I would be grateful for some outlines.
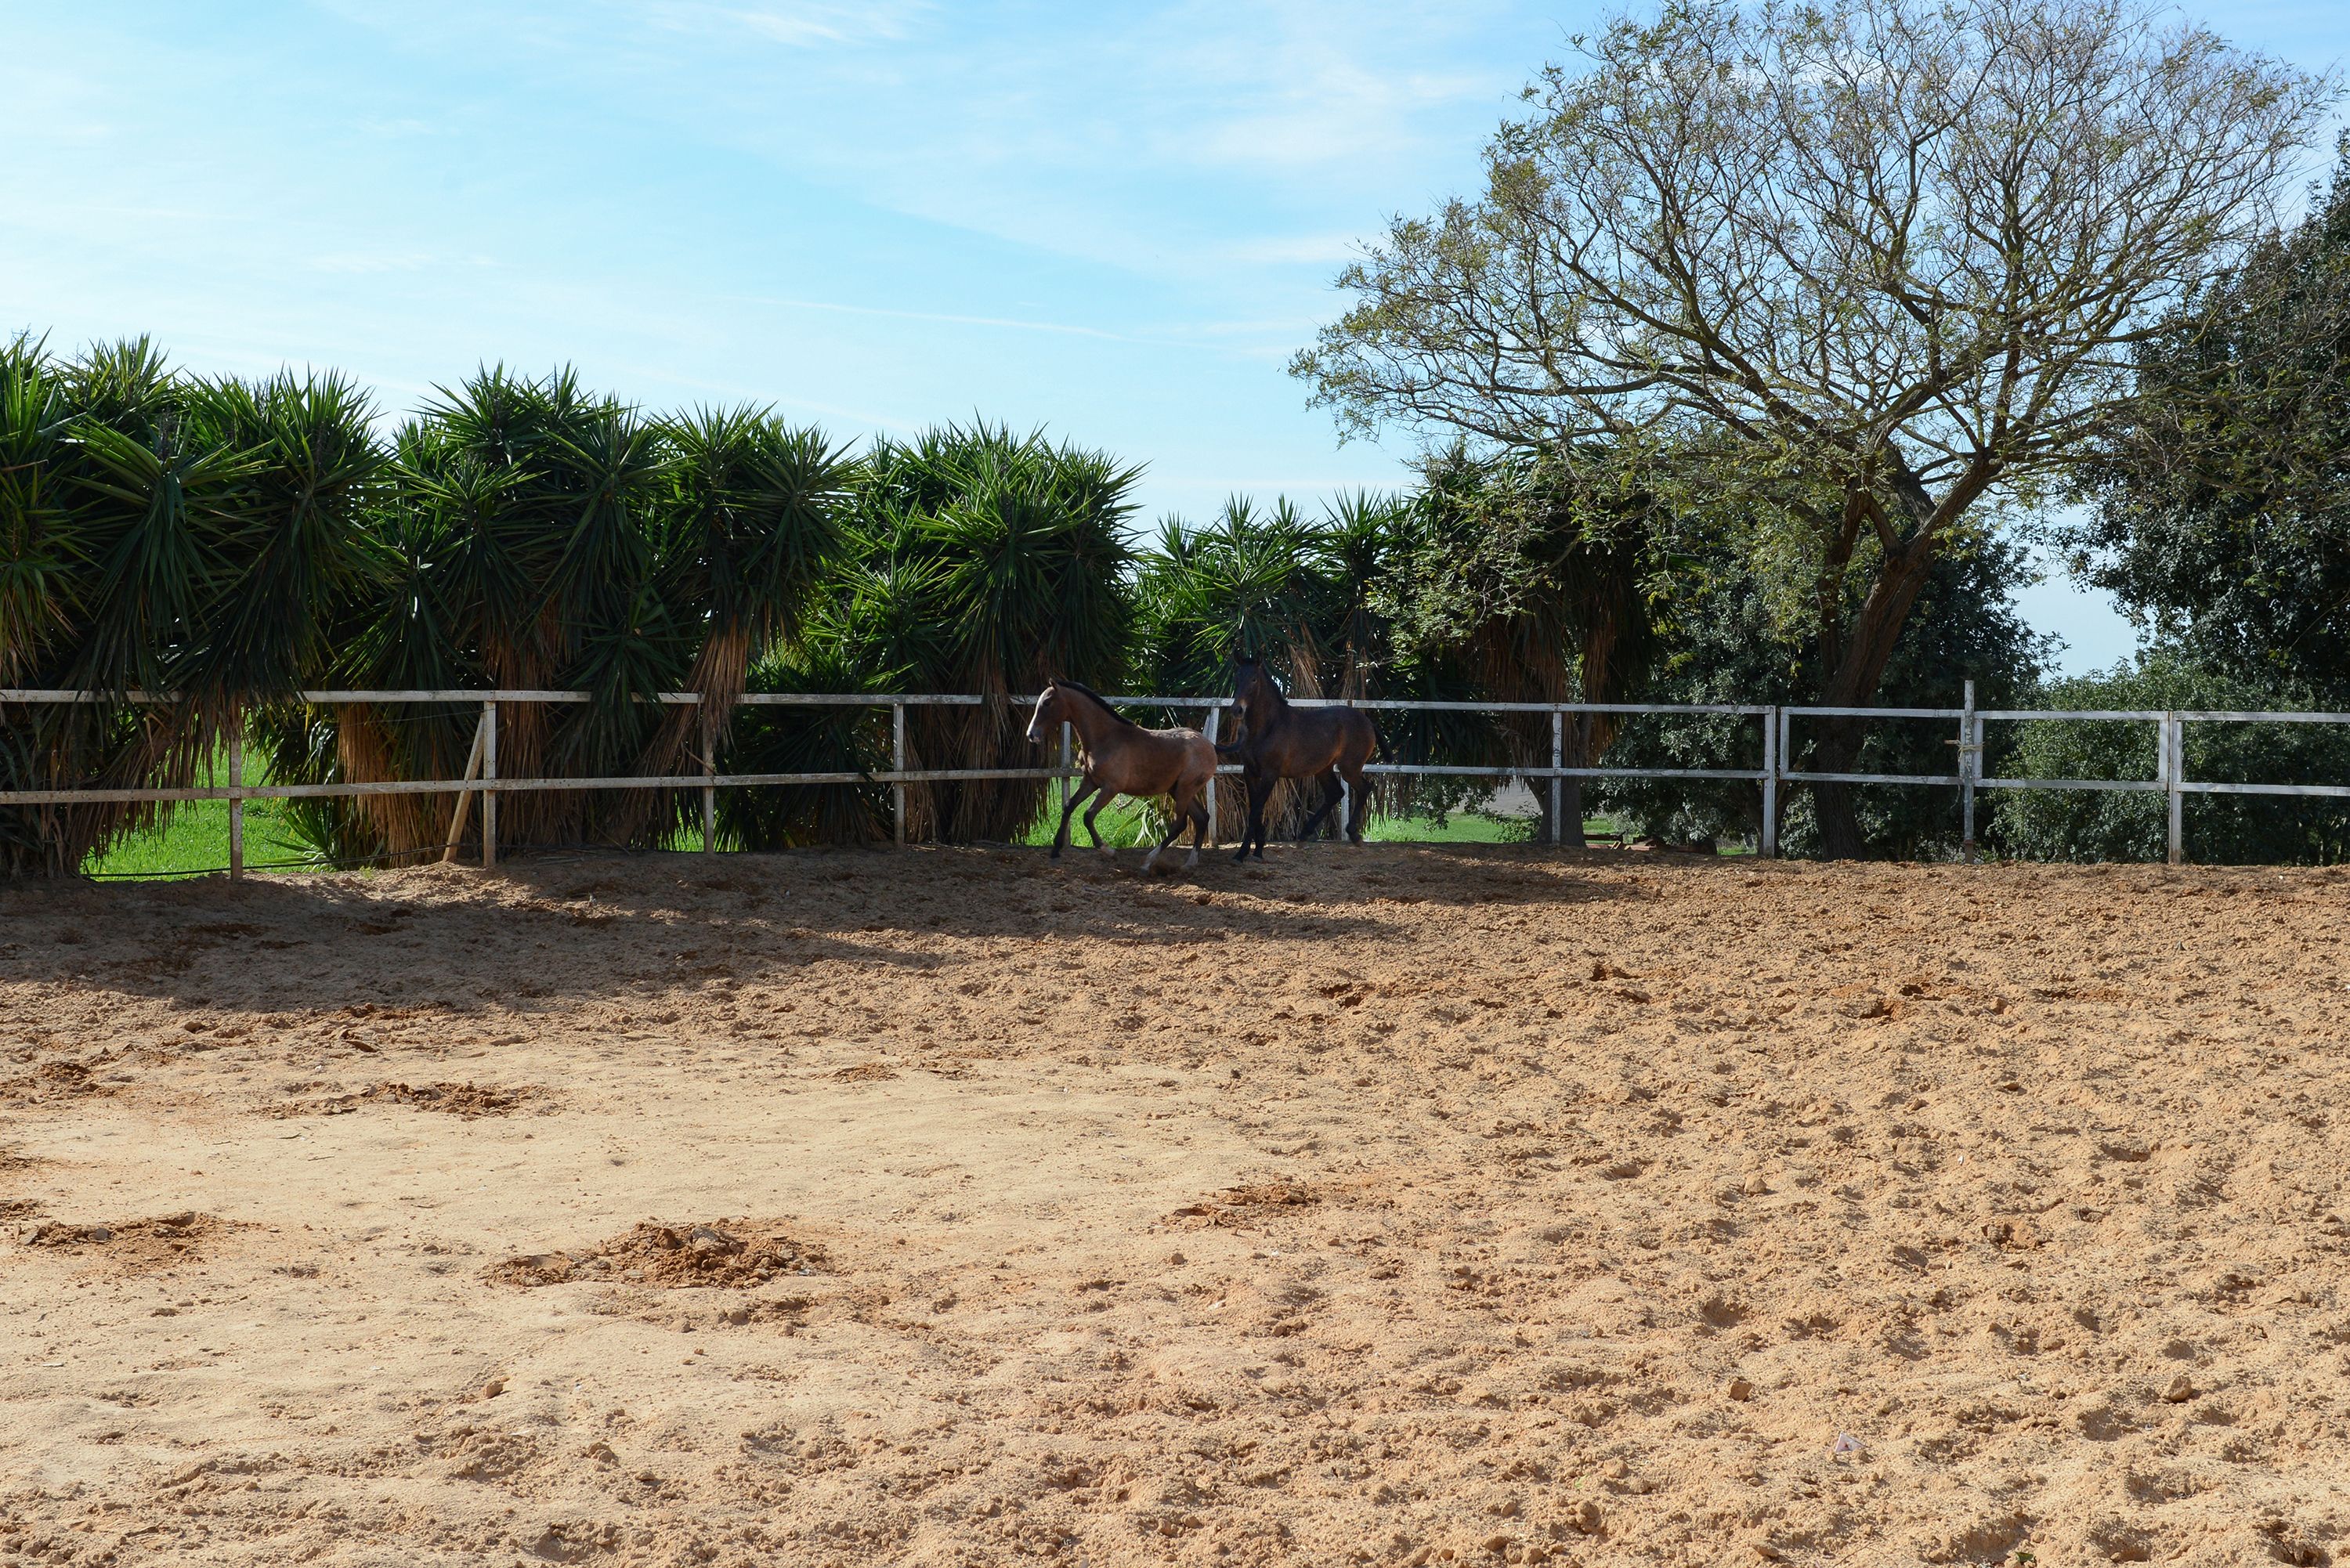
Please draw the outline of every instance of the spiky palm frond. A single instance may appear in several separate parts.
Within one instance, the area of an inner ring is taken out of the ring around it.
[[[63,484],[63,471],[71,459],[65,446],[72,412],[63,387],[35,341],[21,336],[0,347],[0,684],[17,684],[68,633],[76,614],[85,547]]]
[[[226,525],[218,545],[220,609],[178,677],[178,688],[208,711],[224,715],[234,703],[283,699],[331,663],[336,620],[392,566],[367,523],[380,500],[388,459],[373,431],[374,409],[354,384],[339,377],[297,378],[288,372],[259,383],[224,381],[192,386],[185,418],[208,446],[250,457],[222,512]]]

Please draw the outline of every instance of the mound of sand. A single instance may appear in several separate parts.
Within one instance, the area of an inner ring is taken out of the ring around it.
[[[812,1274],[826,1266],[823,1249],[804,1246],[770,1227],[739,1220],[672,1227],[646,1220],[626,1233],[587,1250],[512,1258],[488,1271],[487,1277],[498,1282],[532,1288],[583,1279],[618,1280],[665,1288],[753,1287],[781,1276]]]
[[[446,1082],[415,1085],[387,1081],[374,1084],[354,1093],[333,1095],[308,1101],[290,1101],[269,1108],[268,1114],[279,1119],[297,1116],[349,1114],[372,1102],[400,1105],[468,1117],[510,1115],[543,1092],[534,1087],[508,1088],[468,1083]]]
[[[34,1224],[18,1238],[26,1248],[57,1250],[78,1261],[101,1263],[118,1273],[142,1273],[195,1262],[207,1243],[227,1228],[217,1217],[191,1210],[172,1215],[108,1223],[88,1224],[52,1220]]]
[[[2314,1563],[2350,1559],[2350,878],[2334,871],[1778,866],[1639,854],[1315,846],[1171,879],[1012,850],[594,858],[241,885],[9,890],[0,929],[0,1560],[231,1563]]]

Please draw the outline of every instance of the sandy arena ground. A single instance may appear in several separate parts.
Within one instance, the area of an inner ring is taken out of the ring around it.
[[[600,859],[253,884],[0,889],[0,1561],[226,1563],[2350,1563],[2350,876],[2339,872],[1766,865],[1632,854],[1323,846],[1175,880],[1022,850]]]

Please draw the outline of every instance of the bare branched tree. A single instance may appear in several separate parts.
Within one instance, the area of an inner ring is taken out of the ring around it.
[[[2122,0],[1671,0],[1654,20],[1619,19],[1582,47],[1584,68],[1549,67],[1527,94],[1535,109],[1489,144],[1484,194],[1399,222],[1339,280],[1357,303],[1292,364],[1350,434],[1394,423],[1497,446],[1602,452],[1679,474],[1685,493],[1765,504],[1792,530],[1828,704],[1868,704],[1937,552],[2087,455],[2127,405],[2133,345],[2274,223],[2274,203],[2334,93],[2333,85]],[[1849,800],[1824,785],[1819,805],[1829,853],[1859,851]],[[1814,766],[1841,768],[1860,739],[1853,725],[1824,733]]]

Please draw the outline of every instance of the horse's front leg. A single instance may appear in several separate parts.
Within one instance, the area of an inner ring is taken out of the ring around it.
[[[1090,781],[1081,781],[1081,787],[1071,794],[1065,805],[1049,858],[1058,859],[1069,840],[1072,816],[1076,808],[1097,786]]]
[[[1240,852],[1235,860],[1246,860],[1253,846],[1257,859],[1263,860],[1263,850],[1267,839],[1266,808],[1271,795],[1278,781],[1268,777],[1252,776],[1247,779],[1249,796],[1249,815]]]
[[[1115,849],[1104,845],[1097,831],[1097,819],[1101,811],[1113,798],[1113,793],[1105,787],[1097,786],[1100,791],[1082,820],[1096,850],[1107,857],[1114,858]]]

